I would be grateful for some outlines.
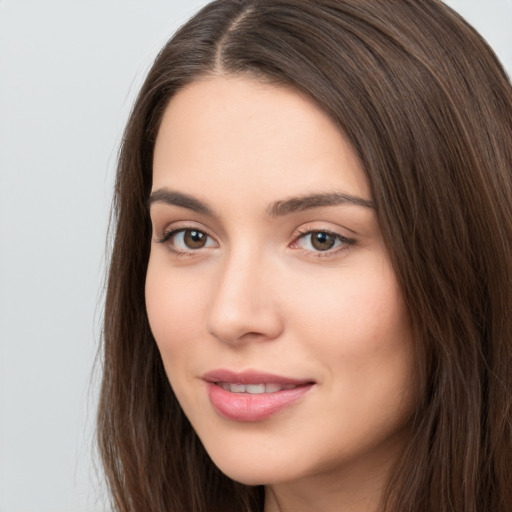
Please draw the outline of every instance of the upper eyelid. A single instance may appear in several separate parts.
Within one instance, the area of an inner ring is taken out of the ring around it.
[[[307,227],[301,227],[295,230],[295,239],[313,233],[327,233],[334,236],[339,237],[343,239],[351,240],[355,241],[355,236],[357,236],[357,233],[349,228],[344,227],[332,228],[328,227],[316,226],[310,226],[306,224]],[[351,234],[343,234],[343,231],[349,231]]]
[[[299,228],[297,237],[299,237],[314,233],[327,233],[336,236],[345,237],[342,234],[332,229],[324,228],[308,228],[306,229],[300,229]]]
[[[218,244],[219,242],[216,236],[211,233],[211,230],[206,227],[200,222],[188,220],[170,222],[159,229],[154,229],[155,233],[158,239],[166,238],[173,234],[183,231],[192,230],[197,230],[202,232],[207,236],[211,238]],[[344,227],[339,229],[319,226],[311,226],[307,224],[293,230],[291,244],[295,243],[299,239],[311,234],[320,232],[327,233],[343,241],[357,242],[351,234],[355,232],[349,228]],[[350,235],[342,234],[342,230],[350,231]],[[158,223],[156,222],[152,224],[155,228]]]
[[[160,237],[161,238],[169,238],[172,236],[176,235],[181,232],[190,231],[198,231],[204,234],[209,238],[216,241],[215,237],[211,235],[208,231],[202,228],[194,226],[184,226],[183,227],[179,226],[168,229],[164,228]]]
[[[203,232],[209,236],[214,238],[211,234],[209,229],[202,224],[198,222],[194,221],[182,220],[184,221],[177,221],[162,223],[162,227],[158,229],[158,222],[153,222],[153,227],[154,231],[159,232],[163,235],[173,232],[189,230],[197,230]]]
[[[348,241],[354,243],[357,241],[351,237],[346,236],[338,232],[326,229],[310,229],[299,233],[294,239],[292,243],[300,239],[315,233],[325,233],[334,237],[342,241]]]

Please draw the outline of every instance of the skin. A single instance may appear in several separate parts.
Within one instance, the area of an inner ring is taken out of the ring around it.
[[[413,410],[412,381],[413,358],[411,328],[406,308],[382,238],[368,183],[355,152],[330,118],[311,101],[290,88],[259,82],[248,77],[213,76],[192,83],[177,93],[165,112],[155,146],[151,211],[153,237],[146,284],[146,301],[150,324],[175,394],[215,464],[235,481],[266,485],[266,511],[370,512],[378,509],[385,482],[409,435],[408,422]],[[309,391],[295,403],[262,421],[241,422],[223,417],[211,404],[203,374],[219,368],[237,371],[254,370],[315,382]],[[268,214],[273,203],[314,193],[339,193],[362,199],[362,204],[349,203],[315,207],[278,215]],[[169,190],[192,196],[208,206],[209,212],[196,211],[187,205],[170,204],[162,198]],[[314,245],[311,232],[330,232],[332,247]],[[191,246],[190,230],[199,230],[206,242]]]

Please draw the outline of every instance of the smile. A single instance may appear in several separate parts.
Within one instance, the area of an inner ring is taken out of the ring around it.
[[[304,398],[315,385],[312,381],[285,377],[252,371],[248,371],[240,373],[227,370],[215,370],[204,375],[203,379],[206,383],[207,392],[210,403],[217,414],[226,419],[238,422],[256,422],[265,420],[283,411]]]
[[[275,393],[284,390],[295,389],[298,385],[288,384],[279,384],[275,383],[263,384],[242,384],[238,383],[236,384],[224,382],[216,382],[215,384],[219,386],[223,389],[232,393],[262,394],[267,393]]]

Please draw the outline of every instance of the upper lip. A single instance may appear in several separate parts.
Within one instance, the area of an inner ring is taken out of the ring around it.
[[[208,372],[203,375],[203,380],[214,383],[219,382],[238,384],[269,384],[296,385],[296,386],[313,383],[313,381],[309,379],[299,379],[282,376],[254,370],[249,370],[241,372],[238,372],[226,369],[217,369]]]

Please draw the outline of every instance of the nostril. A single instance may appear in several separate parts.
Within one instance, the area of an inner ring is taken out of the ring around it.
[[[282,324],[276,310],[268,310],[264,309],[256,310],[244,310],[240,309],[236,311],[226,312],[218,309],[212,312],[208,319],[207,328],[207,332],[221,342],[230,343],[239,343],[260,342],[274,339],[279,336],[282,329]]]

